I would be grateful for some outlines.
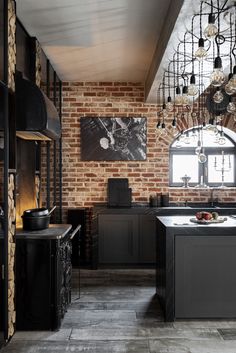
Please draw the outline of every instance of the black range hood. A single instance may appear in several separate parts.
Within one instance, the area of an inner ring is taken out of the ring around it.
[[[17,72],[15,77],[16,89],[16,135],[22,139],[33,140],[55,140],[60,138],[61,132],[61,126],[58,113],[53,103],[42,91],[36,84],[24,78],[21,73]]]

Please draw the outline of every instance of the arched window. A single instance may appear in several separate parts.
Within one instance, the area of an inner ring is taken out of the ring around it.
[[[182,178],[186,176],[190,177],[189,186],[198,187],[211,187],[236,186],[236,177],[235,172],[236,158],[236,134],[232,131],[228,129],[210,125],[205,128],[192,128],[177,136],[170,147],[170,173],[169,178],[170,182],[170,186],[183,186],[184,183]]]

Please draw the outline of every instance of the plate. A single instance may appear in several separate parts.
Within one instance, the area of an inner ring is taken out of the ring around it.
[[[208,220],[202,219],[204,220],[199,220],[195,218],[190,218],[190,221],[194,223],[201,224],[211,224],[222,223],[227,220],[227,217],[219,217],[216,219]]]

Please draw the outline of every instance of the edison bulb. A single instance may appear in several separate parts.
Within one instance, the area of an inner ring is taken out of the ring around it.
[[[236,73],[234,73],[232,77],[229,81],[229,82],[231,89],[236,90]],[[234,71],[236,71],[235,69]]]
[[[156,126],[157,129],[161,129],[161,124],[160,120],[159,120]]]
[[[167,111],[169,112],[173,111],[173,107],[174,109],[172,101],[170,95],[167,99],[166,108]]]
[[[227,112],[233,114],[236,112],[236,105],[232,102],[230,101],[227,106]]]
[[[209,40],[213,40],[217,34],[218,32],[218,30],[216,26],[215,25],[215,17],[213,13],[210,13],[208,17],[208,24],[204,31],[204,36]]]
[[[222,102],[224,98],[223,94],[222,94],[221,90],[217,89],[213,96],[213,101],[218,104]]]
[[[209,23],[207,27],[205,28],[204,32],[204,36],[209,40],[214,40],[215,36],[217,35],[218,31],[217,27],[212,23]]]
[[[220,86],[224,83],[225,79],[225,78],[222,68],[214,68],[214,69],[210,77],[210,81],[212,85],[216,87]]]
[[[225,92],[229,95],[233,95],[236,91],[236,89],[233,89],[232,85],[231,85],[229,81],[225,86],[224,88]]]
[[[203,163],[202,164],[206,162],[207,161],[207,157],[206,156],[203,152],[198,155],[198,159],[199,163]]]
[[[188,95],[194,97],[192,96],[196,96],[198,93],[198,87],[194,84],[190,84],[188,87]]]
[[[205,48],[204,47],[204,39],[202,38],[200,38],[198,44],[198,48],[196,52],[195,51],[195,56],[199,61],[203,61],[206,58],[208,54]]]

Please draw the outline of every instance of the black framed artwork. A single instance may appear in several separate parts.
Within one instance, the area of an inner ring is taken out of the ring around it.
[[[146,146],[147,124],[147,119],[143,117],[80,117],[81,139],[81,160],[97,161],[100,160],[106,161],[133,160],[146,160]]]

